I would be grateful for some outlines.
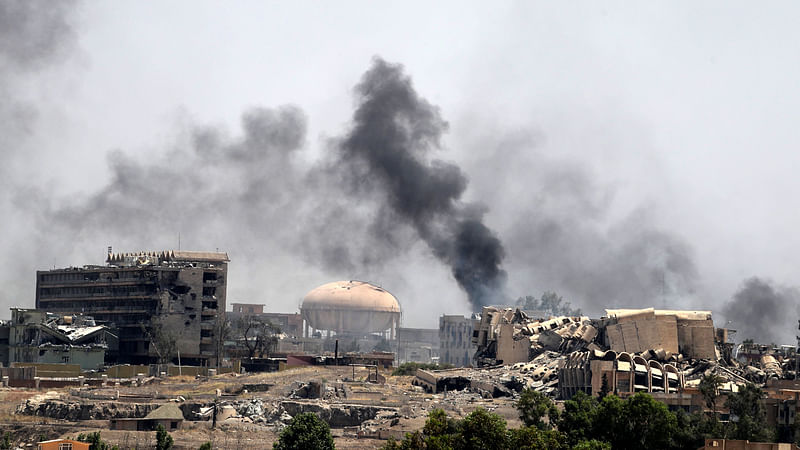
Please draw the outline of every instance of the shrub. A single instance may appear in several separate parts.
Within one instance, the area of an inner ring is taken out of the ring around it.
[[[303,413],[295,416],[290,425],[285,428],[281,433],[278,441],[274,443],[273,448],[276,450],[299,450],[308,449],[331,450],[335,449],[334,442],[328,424],[312,413]]]

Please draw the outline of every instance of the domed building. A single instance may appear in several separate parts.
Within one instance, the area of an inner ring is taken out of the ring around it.
[[[334,332],[338,335],[362,336],[376,333],[385,334],[389,329],[390,339],[394,340],[401,316],[401,307],[396,297],[384,289],[366,282],[353,280],[328,283],[311,290],[304,298],[301,307],[301,315],[305,322],[304,337],[310,337],[315,330]]]

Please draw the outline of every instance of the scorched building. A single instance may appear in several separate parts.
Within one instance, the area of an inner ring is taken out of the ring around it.
[[[41,271],[37,271],[36,308],[50,312],[91,315],[99,323],[116,329],[119,339],[120,362],[141,363],[150,362],[156,359],[172,359],[178,351],[183,362],[206,363],[215,359],[221,346],[215,336],[218,320],[223,317],[226,305],[227,254],[217,252],[166,251],[152,252],[108,254],[106,266],[89,266]]]

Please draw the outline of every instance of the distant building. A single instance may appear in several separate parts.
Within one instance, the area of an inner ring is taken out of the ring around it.
[[[398,363],[412,362],[425,363],[434,363],[439,361],[439,350],[440,346],[438,329],[408,328],[399,327],[397,337],[397,359]]]
[[[262,314],[264,306],[263,304],[256,304],[236,303],[232,303],[232,312],[240,314]]]
[[[107,327],[95,324],[93,318],[85,316],[61,316],[36,310],[12,308],[12,319],[0,325],[0,357],[4,366],[8,367],[13,363],[49,363],[78,364],[82,370],[98,369],[104,365],[108,350],[117,350],[117,337],[111,333]]]
[[[475,353],[477,348],[472,342],[473,330],[478,319],[470,318],[457,315],[442,315],[439,320],[439,334],[440,346],[439,351],[440,359],[440,363],[444,363],[451,364],[455,366],[467,366],[471,365],[472,358]]]
[[[36,309],[67,314],[85,313],[94,317],[97,322],[116,329],[119,337],[119,361],[130,363],[149,363],[156,359],[159,353],[158,345],[150,345],[156,335],[175,342],[183,363],[196,364],[204,363],[215,358],[221,345],[215,338],[217,319],[225,314],[226,302],[227,254],[217,252],[166,251],[152,252],[108,254],[106,266],[85,266],[81,268],[64,268],[37,272]]]

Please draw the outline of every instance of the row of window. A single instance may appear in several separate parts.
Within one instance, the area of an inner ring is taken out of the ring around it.
[[[85,296],[92,295],[125,296],[146,295],[151,295],[155,293],[155,286],[77,286],[75,287],[48,287],[40,289],[40,298],[65,297]]]

